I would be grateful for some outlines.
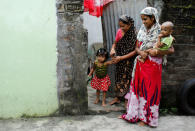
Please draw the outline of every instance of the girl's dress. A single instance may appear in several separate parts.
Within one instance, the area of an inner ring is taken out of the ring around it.
[[[111,84],[111,83],[110,79],[107,73],[107,67],[104,63],[102,66],[98,66],[98,62],[97,61],[94,63],[95,75],[91,82],[91,87],[97,90],[106,91],[107,91],[109,87]]]
[[[121,99],[121,98],[123,99],[126,94],[129,90],[130,83],[133,66],[133,61],[134,63],[135,56],[132,57],[119,62],[116,64],[115,81],[115,93],[117,98]],[[116,49],[116,55],[119,56],[123,56],[130,53],[131,52],[135,50],[136,40],[137,40],[136,38],[135,29],[133,25],[132,26],[128,31],[124,34],[124,36],[122,35],[122,31],[120,28],[118,31],[115,39],[116,43],[117,41],[115,51]]]

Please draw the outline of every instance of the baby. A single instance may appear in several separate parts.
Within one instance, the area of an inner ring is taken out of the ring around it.
[[[158,37],[158,39],[156,43],[152,49],[149,49],[145,51],[148,55],[149,51],[154,50],[156,50],[157,53],[157,50],[168,50],[172,45],[174,39],[175,38],[171,36],[173,35],[171,35],[173,31],[173,27],[174,27],[173,23],[169,21],[165,22],[161,25],[161,31]],[[139,61],[144,62],[145,60],[146,59],[140,58],[139,57]]]
[[[168,50],[171,46],[173,42],[174,39],[171,34],[172,34],[173,30],[173,26],[174,26],[172,22],[168,21],[166,22],[164,22],[161,26],[161,31],[158,37],[157,43],[155,44],[154,48],[161,50]]]

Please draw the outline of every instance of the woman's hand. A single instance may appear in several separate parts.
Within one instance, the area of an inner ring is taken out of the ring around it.
[[[144,59],[148,56],[147,52],[143,51],[140,51],[140,56]]]
[[[112,48],[110,52],[110,56],[113,57],[116,53],[114,49]]]
[[[172,54],[175,52],[173,45],[172,47],[171,47],[167,50],[157,50],[156,53],[158,56],[162,56]],[[156,56],[156,55],[155,54],[155,56]]]
[[[168,51],[169,51],[168,54],[173,54],[175,51],[173,46],[171,46]]]
[[[117,57],[113,57],[112,60],[114,64],[116,64],[121,61],[121,56],[115,56]]]
[[[150,56],[157,56],[158,52],[158,49],[150,49],[148,50],[147,51]]]

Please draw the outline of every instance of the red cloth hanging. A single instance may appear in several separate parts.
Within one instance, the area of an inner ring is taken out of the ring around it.
[[[87,12],[88,11],[90,15],[97,16],[97,17],[102,16],[103,12],[103,6],[104,6],[109,3],[113,1],[114,0],[84,0],[84,11]]]

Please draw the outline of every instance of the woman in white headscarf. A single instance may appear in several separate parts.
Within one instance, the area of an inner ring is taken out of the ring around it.
[[[132,78],[129,93],[124,98],[128,99],[127,110],[126,114],[122,114],[122,118],[130,122],[136,122],[140,121],[139,123],[140,125],[144,125],[146,124],[150,126],[155,127],[158,125],[159,107],[161,94],[161,84],[162,62],[162,56],[166,54],[170,54],[174,52],[174,48],[173,47],[171,48],[167,51],[153,50],[149,51],[149,54],[145,52],[147,50],[153,48],[153,47],[157,40],[158,35],[160,32],[160,27],[159,22],[158,13],[156,9],[152,7],[146,7],[146,8],[142,10],[140,14],[143,24],[140,29],[137,36],[138,41],[136,51],[138,55],[136,59],[135,59],[133,72],[132,74]],[[139,57],[145,58],[144,62],[139,61]]]

